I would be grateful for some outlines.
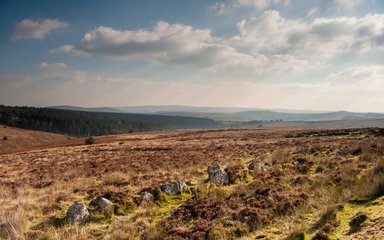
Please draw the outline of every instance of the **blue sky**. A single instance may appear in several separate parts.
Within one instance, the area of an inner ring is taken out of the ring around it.
[[[0,0],[0,104],[44,106],[64,104],[83,106],[170,105],[221,106],[318,110],[343,110],[384,112],[384,99],[382,92],[384,85],[384,0],[242,0],[204,1],[200,0],[84,1],[15,1]]]

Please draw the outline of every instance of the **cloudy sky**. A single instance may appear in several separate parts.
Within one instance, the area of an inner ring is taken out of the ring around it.
[[[173,105],[250,107],[276,109],[375,111],[384,113],[384,0],[184,0],[43,1],[0,0],[0,104],[13,105],[46,106],[64,104],[82,106]]]

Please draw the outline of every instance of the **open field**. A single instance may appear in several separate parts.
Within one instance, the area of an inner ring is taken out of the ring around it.
[[[321,234],[332,239],[376,239],[383,238],[384,199],[383,195],[384,153],[383,131],[375,129],[322,130],[271,129],[229,129],[221,130],[155,132],[149,133],[109,136],[96,138],[96,144],[84,145],[84,139],[73,139],[57,138],[64,141],[62,146],[57,142],[50,143],[47,148],[28,146],[26,151],[0,154],[0,205],[0,238],[21,239],[238,239],[301,239],[294,236],[303,236],[307,239],[318,239]],[[76,201],[85,202],[92,216],[85,222],[78,225],[69,225],[65,218],[66,210]],[[205,182],[208,178],[207,167],[216,163],[221,165],[229,176],[229,183],[223,186]],[[185,179],[189,190],[175,196],[168,196],[156,190],[165,182]],[[91,202],[101,196],[110,199],[115,205],[114,213],[108,216],[99,212]],[[354,228],[348,225],[358,212],[362,212],[368,219]],[[256,158],[264,168],[247,169],[248,162]],[[150,202],[143,202],[142,195],[146,191],[156,197]]]
[[[2,125],[0,125],[0,154],[5,153],[15,152],[29,150],[41,147],[46,148],[50,146],[62,146],[69,142],[73,141],[74,138],[62,135],[38,131],[19,129],[20,128],[5,127]]]

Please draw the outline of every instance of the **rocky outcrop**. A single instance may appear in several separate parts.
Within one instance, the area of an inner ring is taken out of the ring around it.
[[[161,190],[164,194],[172,196],[180,194],[188,191],[188,187],[185,182],[184,180],[178,180],[174,182],[168,182],[161,186]]]
[[[81,202],[76,202],[68,209],[66,214],[67,220],[68,223],[72,225],[83,223],[87,221],[90,215],[88,210],[87,209],[85,204]]]
[[[208,167],[209,181],[218,185],[225,185],[229,184],[229,176],[219,164],[215,164]]]

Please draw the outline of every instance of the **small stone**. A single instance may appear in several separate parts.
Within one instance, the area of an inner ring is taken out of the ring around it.
[[[188,187],[185,182],[184,180],[178,180],[174,182],[168,182],[161,186],[161,190],[164,194],[172,196],[178,195],[184,192],[186,192],[188,191]]]
[[[101,197],[100,196],[97,200],[97,206],[99,207],[100,211],[102,211],[104,215],[109,217],[113,215],[114,211],[114,204],[109,200],[105,198]]]
[[[145,192],[142,196],[142,198],[141,196],[142,201],[148,202],[152,202],[156,200],[155,199],[154,195],[148,192]]]
[[[263,164],[258,160],[253,160],[248,163],[248,168],[249,170],[260,171],[268,171],[270,167],[264,164]]]
[[[248,169],[250,170],[254,170],[258,169],[258,168],[260,165],[260,161],[258,160],[253,160],[249,162],[248,165]]]
[[[225,185],[229,184],[229,179],[228,175],[222,167],[218,164],[215,164],[208,167],[209,181],[218,185]]]
[[[67,214],[66,215],[68,223],[72,225],[83,223],[88,219],[90,215],[87,209],[85,204],[81,202],[76,202],[67,210]]]

